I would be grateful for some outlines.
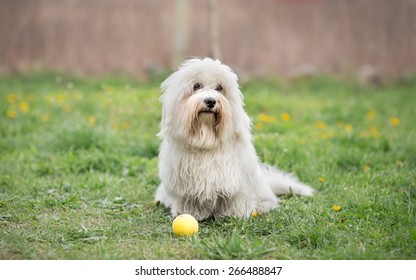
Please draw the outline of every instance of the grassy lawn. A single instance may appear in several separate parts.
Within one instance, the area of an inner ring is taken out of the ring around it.
[[[243,84],[248,113],[252,117],[255,143],[259,158],[295,174],[319,191],[313,198],[282,197],[279,209],[252,219],[219,219],[201,222],[198,236],[191,238],[178,238],[171,234],[172,218],[164,208],[153,203],[153,195],[159,181],[157,176],[158,130],[160,111],[158,82],[143,83],[126,78],[87,79],[47,74],[34,75],[0,77],[0,259],[416,259],[416,129],[415,124],[416,80],[392,84],[379,88],[366,88],[326,78],[320,78],[289,83],[272,79],[257,80]]]

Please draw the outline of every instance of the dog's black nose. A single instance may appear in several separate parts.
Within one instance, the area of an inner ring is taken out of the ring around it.
[[[214,98],[210,97],[209,97],[205,99],[204,100],[204,101],[207,106],[207,107],[211,109],[215,107],[216,101]]]

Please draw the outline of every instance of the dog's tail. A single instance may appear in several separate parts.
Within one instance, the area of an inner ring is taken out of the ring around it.
[[[261,163],[261,168],[265,175],[272,190],[276,195],[281,194],[289,194],[307,196],[311,196],[315,190],[313,188],[299,181],[297,177],[290,173],[286,173],[281,171],[274,167],[263,163]]]

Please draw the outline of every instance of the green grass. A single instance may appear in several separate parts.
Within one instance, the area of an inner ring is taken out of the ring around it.
[[[387,85],[381,88],[367,88],[327,78],[319,78],[288,83],[271,78],[247,82],[242,86],[249,115],[253,118],[255,145],[261,160],[295,173],[319,192],[313,198],[281,197],[281,207],[271,212],[249,219],[222,218],[201,222],[199,235],[192,238],[178,238],[171,234],[171,218],[167,209],[153,204],[153,194],[159,182],[157,175],[158,131],[160,111],[158,82],[143,83],[126,78],[114,77],[99,79],[76,78],[65,75],[34,74],[25,76],[15,75],[0,78],[0,259],[416,259],[416,222],[415,215],[416,193],[416,134],[414,109],[416,105],[416,80]],[[335,205],[342,207],[338,212],[331,208]]]

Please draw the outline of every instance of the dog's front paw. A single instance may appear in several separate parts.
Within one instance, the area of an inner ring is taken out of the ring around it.
[[[201,221],[206,220],[212,217],[213,215],[211,211],[207,208],[202,207],[199,205],[195,203],[185,203],[182,206],[179,202],[178,207],[172,207],[171,214],[175,217],[182,214],[188,214],[194,217],[196,220]]]
[[[276,196],[275,199],[269,199],[261,200],[257,201],[256,207],[256,211],[260,213],[265,213],[270,211],[278,207],[279,201]]]

